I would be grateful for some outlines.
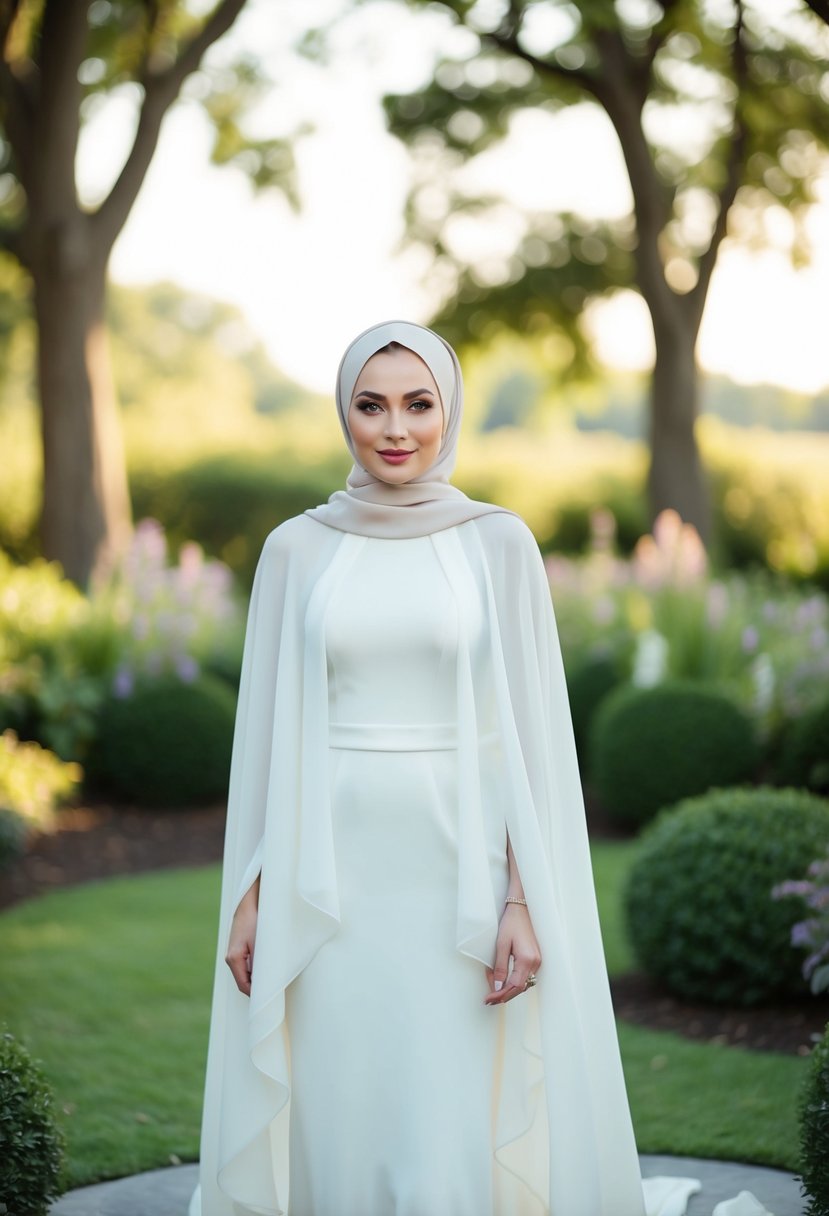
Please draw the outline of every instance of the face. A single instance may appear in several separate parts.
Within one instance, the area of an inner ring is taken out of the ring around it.
[[[347,421],[357,459],[364,469],[377,478],[391,484],[403,484],[424,473],[436,460],[440,449],[443,424],[443,412],[437,385],[426,363],[407,348],[390,352],[379,352],[367,361],[357,379],[348,412]]]

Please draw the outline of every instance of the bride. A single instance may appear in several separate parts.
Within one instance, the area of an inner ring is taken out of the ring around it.
[[[264,543],[251,596],[234,740],[198,1183],[189,1216],[645,1216],[682,1216],[693,1180],[648,1180],[643,1188],[624,1084],[595,903],[580,781],[555,618],[541,554],[524,520],[501,507],[471,499],[451,484],[462,413],[462,380],[456,355],[438,335],[419,325],[396,321],[374,326],[350,343],[339,368],[336,399],[343,436],[355,462],[343,491],[275,529]]]

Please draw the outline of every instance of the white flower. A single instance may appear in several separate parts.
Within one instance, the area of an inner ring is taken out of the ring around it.
[[[666,638],[655,629],[645,629],[638,635],[633,664],[632,683],[638,687],[650,687],[658,684],[666,674],[669,648]]]
[[[775,675],[773,665],[769,655],[764,652],[757,655],[751,666],[751,672],[754,688],[754,702],[757,712],[762,714],[768,712],[772,704],[775,685]]]

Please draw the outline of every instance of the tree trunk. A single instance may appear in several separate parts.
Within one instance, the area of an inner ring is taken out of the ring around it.
[[[107,259],[92,249],[85,217],[79,212],[32,267],[38,336],[38,375],[41,406],[44,477],[40,531],[43,555],[59,561],[68,577],[85,589],[98,566],[123,548],[130,535],[131,517],[123,440],[117,410],[104,317]]]
[[[656,327],[656,356],[650,392],[650,461],[647,483],[650,523],[665,508],[674,508],[685,522],[693,524],[705,544],[709,541],[711,524],[708,489],[699,457],[695,433],[698,402],[698,370],[695,357],[696,335],[689,327]]]

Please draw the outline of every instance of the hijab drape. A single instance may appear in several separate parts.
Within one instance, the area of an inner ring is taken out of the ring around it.
[[[355,461],[343,490],[334,491],[326,503],[310,509],[305,513],[332,528],[365,536],[395,539],[422,536],[446,529],[490,512],[515,513],[496,504],[473,500],[448,481],[455,464],[462,415],[463,385],[459,362],[454,351],[437,333],[425,327],[405,321],[388,321],[371,327],[357,336],[344,353],[337,373],[336,406],[345,441]],[[443,433],[438,457],[428,470],[404,483],[392,484],[375,477],[358,462],[347,419],[354,387],[366,361],[393,341],[416,353],[429,368],[439,391],[443,413]]]

